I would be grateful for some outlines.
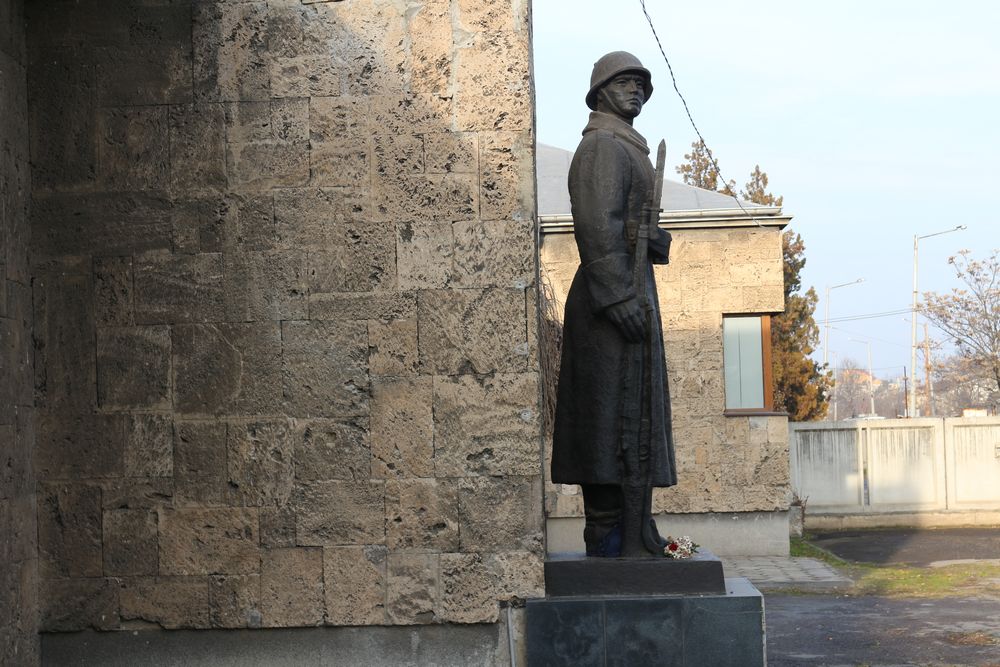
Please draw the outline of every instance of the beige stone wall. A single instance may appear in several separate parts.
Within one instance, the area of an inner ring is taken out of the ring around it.
[[[673,236],[670,265],[654,268],[660,299],[670,386],[679,485],[654,492],[655,513],[743,512],[787,509],[789,482],[787,421],[785,417],[726,417],[722,352],[722,314],[781,312],[783,305],[781,233],[777,227],[754,228],[735,226],[708,229],[674,228],[667,225]],[[580,259],[571,233],[544,234],[541,251],[543,274],[552,286],[557,299],[563,301]],[[546,512],[553,517],[582,516],[582,499],[576,486],[546,484]]]
[[[29,24],[33,180],[33,261],[38,415],[39,543],[44,630],[121,629],[142,621],[177,628],[493,622],[501,599],[541,594],[542,513],[534,293],[533,153],[527,2],[456,0],[235,1],[85,0],[71,3],[32,3]]]
[[[30,193],[30,172],[27,134],[28,120],[23,0],[0,0],[0,665],[32,664],[38,661],[37,551],[34,489],[35,483],[31,457],[34,442],[31,355],[32,322],[30,276],[28,258],[29,234],[28,212]]]

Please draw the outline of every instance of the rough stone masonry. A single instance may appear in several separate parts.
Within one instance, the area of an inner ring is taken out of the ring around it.
[[[29,262],[28,258],[30,179],[28,136],[28,105],[23,5],[20,0],[1,0],[0,5],[0,664],[31,664],[38,660],[37,581],[38,567],[34,492],[35,484],[31,459],[34,437],[31,331],[32,317]]]
[[[31,127],[31,268],[26,267],[21,213],[4,213],[3,230],[13,242],[0,264],[6,296],[0,326],[19,332],[7,359],[20,358],[34,317],[34,394],[25,382],[0,407],[0,440],[30,437],[30,404],[35,401],[39,571],[42,629],[209,628],[493,622],[501,599],[542,595],[542,494],[536,353],[534,186],[528,7],[524,0],[267,0],[83,0],[29,3],[27,10],[27,121],[17,94],[3,97],[4,178],[28,186],[18,121]],[[4,544],[12,515],[31,515],[31,501],[3,478]],[[17,77],[19,51],[5,32],[0,49]],[[23,572],[33,569],[33,544],[17,540]]]

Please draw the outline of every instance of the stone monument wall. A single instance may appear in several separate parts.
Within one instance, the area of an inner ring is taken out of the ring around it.
[[[679,483],[674,487],[654,491],[653,513],[729,513],[783,511],[788,509],[789,478],[787,418],[783,416],[725,416],[722,315],[778,313],[784,309],[781,233],[777,227],[726,226],[721,222],[718,228],[676,229],[667,225],[673,236],[670,265],[654,267],[661,305],[670,388]],[[553,288],[557,300],[563,300],[579,261],[572,234],[546,234],[542,247],[542,269]],[[547,485],[547,512],[554,517],[583,517],[582,497],[574,485]]]
[[[32,312],[28,254],[29,242],[28,208],[30,195],[30,174],[28,140],[28,115],[23,0],[0,0],[0,664],[32,664],[38,660],[37,561],[34,480],[31,456],[34,442],[31,338]]]
[[[542,594],[542,497],[536,353],[534,185],[528,6],[523,0],[268,0],[79,0],[31,3],[28,14],[32,174],[32,272],[34,283],[39,558],[43,629],[220,628],[493,622],[501,599]],[[16,260],[6,266],[9,303],[23,297],[28,273]]]

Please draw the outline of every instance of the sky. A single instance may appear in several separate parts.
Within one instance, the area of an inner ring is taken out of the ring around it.
[[[982,259],[1000,246],[1000,42],[1000,3],[992,1],[849,0],[827,3],[780,0],[694,2],[675,0],[646,0],[647,7],[696,124],[718,160],[724,177],[742,185],[757,163],[769,175],[769,191],[784,196],[784,211],[794,216],[790,227],[806,242],[803,286],[815,288],[820,300],[814,317],[822,329],[826,306],[826,288],[864,278],[864,283],[830,290],[830,319],[908,309],[913,297],[913,238],[966,225],[968,229],[920,240],[918,291],[946,292],[960,285],[947,259],[963,248]],[[667,139],[667,178],[681,179],[673,170],[696,139],[638,0],[533,0],[533,53],[537,106],[537,141],[573,151],[589,114],[584,102],[593,63],[607,51],[630,50],[652,71],[654,93],[634,125],[652,144]],[[877,377],[898,377],[910,363],[910,322],[907,314],[831,324],[829,351],[830,366],[850,361],[866,368],[869,343]],[[945,339],[931,328],[931,339]]]

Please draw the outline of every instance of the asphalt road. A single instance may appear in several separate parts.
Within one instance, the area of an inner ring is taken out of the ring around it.
[[[895,599],[817,595],[769,595],[765,596],[768,667],[856,666],[887,667],[935,665],[989,667],[1000,667],[1000,600],[964,599]]]
[[[816,534],[810,541],[846,560],[879,564],[928,565],[933,562],[967,559],[1000,559],[1000,527],[985,528],[972,527],[964,528],[919,529],[911,528],[846,531]]]

